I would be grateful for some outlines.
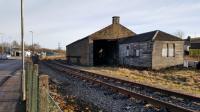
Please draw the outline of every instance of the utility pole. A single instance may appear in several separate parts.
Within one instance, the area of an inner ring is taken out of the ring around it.
[[[58,50],[61,50],[61,46],[59,42],[58,45]]]
[[[21,100],[25,101],[25,96],[26,98],[25,93],[25,69],[24,60],[25,62],[24,57],[24,23],[23,18],[24,20],[23,15],[23,0],[21,0],[21,47],[22,55],[21,53],[22,57],[21,55],[22,61],[22,85],[23,99]]]

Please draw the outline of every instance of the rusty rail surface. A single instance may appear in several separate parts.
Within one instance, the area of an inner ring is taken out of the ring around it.
[[[149,88],[156,91],[164,93],[169,95],[173,95],[179,97],[181,97],[193,100],[199,102],[200,102],[200,97],[195,96],[193,95],[182,93],[176,91],[165,89],[160,88],[151,86],[149,85],[139,83],[130,81],[117,78],[116,78],[109,76],[104,75],[90,72],[86,71],[71,67],[72,66],[65,65],[58,62],[53,61],[55,62],[52,63],[56,63],[54,64],[59,65],[67,68],[70,69],[84,73],[94,76],[99,77],[103,77],[111,79],[125,83],[130,83],[132,85],[141,86],[139,87]]]
[[[149,89],[162,93],[178,97],[181,97],[185,99],[189,99],[190,100],[199,102],[200,100],[200,98],[195,96],[184,94],[172,91],[154,87],[142,84],[132,82],[125,80],[115,78],[94,73],[89,72],[74,68],[70,66],[64,65],[58,62],[54,62],[56,61],[47,64],[54,69],[68,73],[69,75],[76,76],[81,79],[90,81],[94,83],[102,85],[108,87],[125,95],[139,99],[142,99],[153,105],[161,107],[167,108],[167,110],[174,112],[197,112],[200,110],[195,110],[191,109],[181,106],[171,103],[162,101],[155,98],[150,97],[142,94],[136,93],[138,92],[131,91],[127,89],[111,84],[108,83],[100,80],[97,78],[103,78],[109,80],[114,80],[115,82],[119,82],[131,84],[130,86],[134,85],[135,86],[140,86],[140,87]],[[82,74],[90,75],[90,77],[86,76],[82,76],[84,75]],[[81,73],[82,75],[80,75]]]

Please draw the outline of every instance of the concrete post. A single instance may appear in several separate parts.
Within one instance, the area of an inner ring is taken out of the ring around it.
[[[31,104],[31,95],[32,81],[32,70],[33,66],[32,68],[32,63],[27,63],[26,66],[26,82],[25,80],[26,84],[26,111],[29,112],[30,112]]]
[[[32,87],[31,102],[31,112],[38,112],[38,65],[36,64],[35,63],[33,67],[33,71],[32,74],[33,72],[32,79]]]
[[[48,80],[48,75],[41,75],[39,78],[39,112],[48,112],[48,93],[49,89]]]

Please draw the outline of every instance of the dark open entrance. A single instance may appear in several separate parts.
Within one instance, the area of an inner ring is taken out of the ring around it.
[[[20,56],[20,53],[18,52],[16,52],[16,56]]]
[[[93,43],[93,61],[94,66],[99,66],[104,65],[113,66],[117,64],[118,54],[118,45],[116,40],[112,41],[114,40],[95,40]]]

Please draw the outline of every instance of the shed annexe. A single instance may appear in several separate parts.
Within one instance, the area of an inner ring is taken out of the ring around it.
[[[159,69],[183,64],[183,60],[184,50],[183,51],[184,42],[183,40],[177,37],[161,31],[157,30],[155,31],[149,32],[141,34],[136,35],[123,40],[119,44],[119,63],[122,65],[134,66],[141,67],[156,69]]]

